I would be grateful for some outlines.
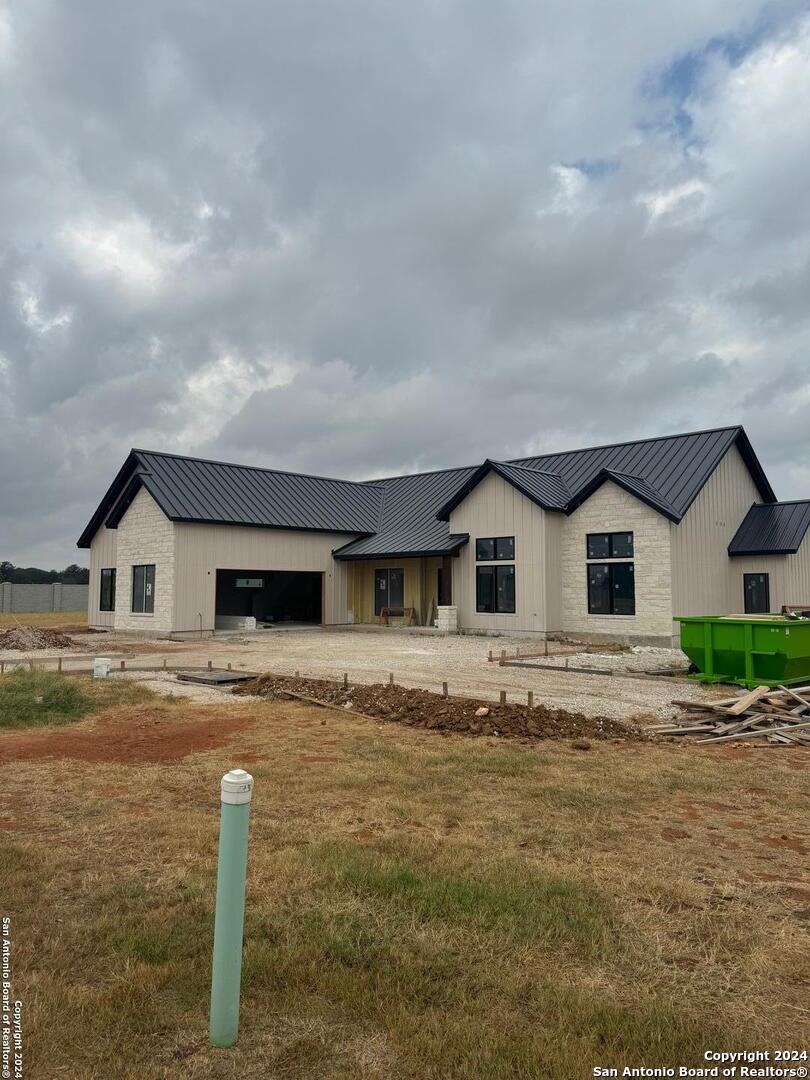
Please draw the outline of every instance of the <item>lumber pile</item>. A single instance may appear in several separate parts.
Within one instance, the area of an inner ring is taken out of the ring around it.
[[[657,725],[651,731],[664,736],[690,735],[699,736],[699,742],[718,742],[763,739],[770,743],[810,745],[810,684],[792,689],[780,685],[776,690],[764,685],[721,701],[708,703],[674,700],[672,704],[682,709],[682,713],[670,723]]]

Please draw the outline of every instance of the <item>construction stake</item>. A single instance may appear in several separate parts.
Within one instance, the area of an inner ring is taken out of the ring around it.
[[[445,680],[442,684],[442,696],[446,698],[448,697],[448,684]]]
[[[501,689],[500,694],[500,704],[506,704],[506,691]]]
[[[344,689],[348,689],[348,673],[344,671],[343,678],[343,687]]]
[[[527,703],[529,708],[534,708],[534,699],[533,701],[534,696],[532,691],[528,691],[527,696]]]
[[[394,685],[394,673],[392,672],[390,673],[389,674],[389,685],[393,687]]]

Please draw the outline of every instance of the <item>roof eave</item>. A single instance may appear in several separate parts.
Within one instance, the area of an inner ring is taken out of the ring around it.
[[[367,561],[398,558],[424,558],[441,557],[455,554],[462,547],[469,542],[469,534],[454,534],[454,542],[440,547],[435,547],[416,550],[397,550],[353,553],[345,551],[354,541],[340,548],[333,550],[332,555],[338,561]]]
[[[645,496],[625,483],[620,478],[606,470],[602,470],[571,500],[565,510],[566,516],[569,516],[594,494],[604,483],[610,481],[673,523],[678,524],[682,519],[682,515],[678,515],[674,509]]]
[[[515,483],[514,479],[504,470],[500,468],[498,463],[487,459],[460,488],[452,498],[440,508],[436,515],[436,519],[442,521],[448,521],[453,510],[457,508],[489,473],[493,472],[536,505],[543,510],[561,512],[566,508],[551,503],[541,499],[535,494]]]
[[[728,555],[732,558],[745,556],[754,557],[783,556],[781,555],[797,554],[799,547],[782,548],[731,550],[730,545],[727,551]]]

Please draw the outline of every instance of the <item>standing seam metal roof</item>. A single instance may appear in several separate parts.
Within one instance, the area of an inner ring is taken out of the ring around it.
[[[728,546],[728,554],[732,556],[781,554],[789,554],[797,552],[810,525],[810,501],[796,501],[752,506]]]
[[[766,503],[775,503],[775,496],[742,427],[736,426],[500,462],[359,482],[287,472],[133,449],[80,538],[79,547],[88,547],[96,531],[106,520],[114,528],[140,485],[145,485],[169,519],[177,521],[350,533],[357,537],[336,550],[336,558],[352,558],[442,554],[455,550],[466,538],[450,535],[447,522],[436,516],[492,468],[543,507],[569,512],[605,479],[614,480],[672,520],[679,521],[729,448],[736,443]]]

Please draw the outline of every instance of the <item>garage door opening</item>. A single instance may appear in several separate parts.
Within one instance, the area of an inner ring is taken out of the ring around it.
[[[242,629],[246,617],[253,616],[260,627],[322,624],[323,574],[318,572],[270,571],[255,570],[216,570],[215,629]]]

